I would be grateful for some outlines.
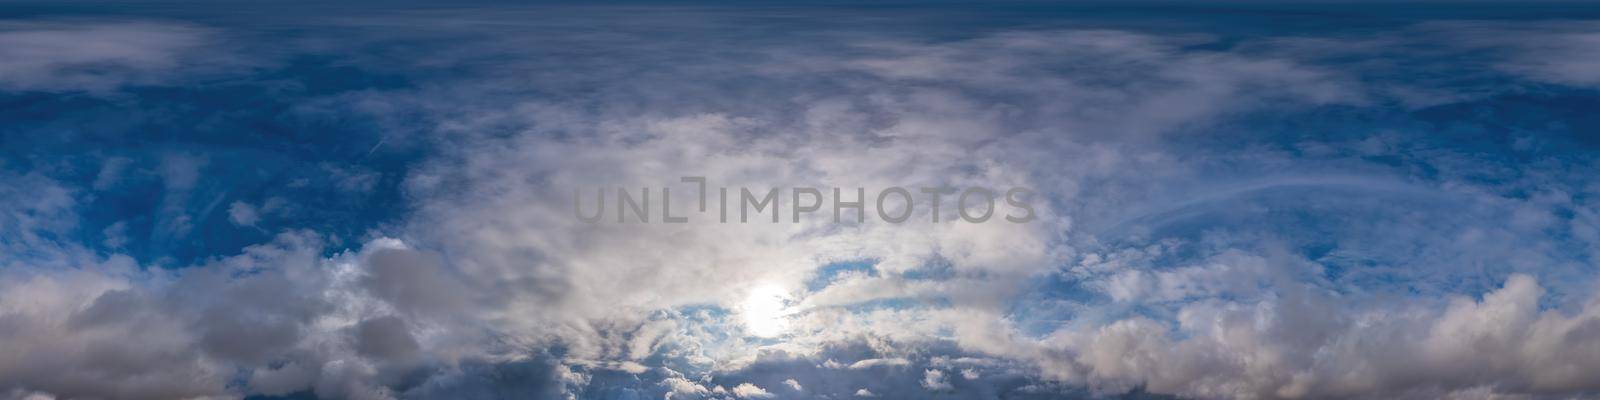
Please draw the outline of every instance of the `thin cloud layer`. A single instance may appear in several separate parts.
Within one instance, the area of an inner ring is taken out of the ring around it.
[[[12,20],[0,25],[0,67],[0,87],[10,92],[85,92],[105,94],[125,86],[170,84],[185,78],[174,70],[183,69],[191,78],[205,71],[198,67],[215,67],[226,60],[197,57],[211,54],[198,51],[213,45],[213,32],[201,27],[168,22],[142,21],[42,21]]]

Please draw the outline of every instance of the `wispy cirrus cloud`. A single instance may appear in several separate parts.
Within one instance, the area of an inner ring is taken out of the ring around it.
[[[216,64],[220,59],[205,60],[196,56],[216,53],[205,51],[212,44],[214,32],[191,24],[139,21],[57,21],[53,22],[11,21],[0,26],[0,67],[0,89],[11,91],[76,92],[106,93],[128,85],[169,84],[198,71],[190,68],[201,63]]]

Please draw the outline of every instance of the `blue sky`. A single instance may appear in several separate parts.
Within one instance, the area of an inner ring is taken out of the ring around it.
[[[689,2],[400,4],[0,2],[0,366],[0,398],[594,399],[1105,398],[1279,399],[1332,398],[1566,399],[1600,395],[1600,272],[1600,7],[1579,3],[1014,3],[706,4]],[[674,210],[689,211],[683,176],[704,176],[712,187],[785,188],[989,187],[1034,189],[1037,221],[958,223],[948,205],[937,224],[920,197],[910,223],[834,223],[824,212],[795,223],[584,223],[573,216],[573,192],[589,188],[672,188]]]

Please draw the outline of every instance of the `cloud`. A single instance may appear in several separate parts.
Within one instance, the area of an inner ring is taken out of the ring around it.
[[[228,212],[230,221],[239,226],[254,226],[258,221],[260,217],[256,208],[248,203],[236,201],[229,205]]]
[[[338,160],[309,162],[309,173],[242,167],[226,154],[179,146],[138,156],[0,166],[0,340],[22,349],[0,356],[0,388],[14,397],[170,398],[310,394],[323,398],[778,398],[865,397],[1036,398],[1167,395],[1191,398],[1492,398],[1593,392],[1584,372],[1598,370],[1594,262],[1600,258],[1592,153],[1547,123],[1472,119],[1518,84],[1459,87],[1393,76],[1384,61],[1435,72],[1459,64],[1531,82],[1583,85],[1585,28],[1577,25],[1552,36],[1458,43],[1449,50],[1491,49],[1492,57],[1463,64],[1435,53],[1410,54],[1407,40],[1482,39],[1471,26],[1414,26],[1386,32],[1384,40],[1343,37],[1225,38],[1130,29],[1001,29],[928,36],[869,30],[811,29],[801,36],[727,37],[684,20],[726,28],[748,25],[749,13],[681,12],[649,21],[598,10],[570,22],[513,7],[491,13],[451,10],[451,24],[402,13],[296,23],[331,42],[291,40],[277,49],[304,56],[238,85],[313,93],[270,122],[316,114],[343,126],[368,114],[382,132]],[[104,94],[142,85],[183,85],[231,28],[161,23],[7,25],[0,91]],[[931,203],[916,203],[912,223],[834,223],[823,214],[797,223],[725,224],[696,211],[683,176],[703,176],[713,188],[942,186],[1029,187],[1041,194],[1034,223],[931,223]],[[589,224],[573,218],[572,193],[609,188],[673,192],[673,213],[693,218],[686,224]],[[276,235],[265,242],[184,262],[123,251],[213,236],[211,210],[226,201],[226,221]],[[97,226],[103,192],[151,186],[149,215],[129,211]],[[295,229],[298,220],[391,211],[330,233]],[[338,82],[392,79],[401,83],[338,91],[300,72],[325,71]],[[296,206],[296,189],[357,199],[340,207]],[[247,177],[294,190],[269,193],[224,186]],[[1350,55],[1374,54],[1378,62],[1335,62]],[[579,26],[615,26],[616,33],[596,34]]]
[[[932,369],[925,370],[924,377],[922,381],[922,386],[929,391],[946,391],[954,388],[947,380],[943,371]]]
[[[5,249],[6,256],[0,256],[0,262],[10,264],[22,261],[35,261],[13,259],[31,254],[40,255],[36,259],[49,260],[67,258],[71,246],[55,242],[52,237],[65,234],[77,226],[78,220],[75,210],[79,203],[76,190],[48,177],[34,173],[22,174],[0,169],[0,207],[0,243],[0,248]]]
[[[1582,86],[1593,86],[1600,83],[1600,75],[1593,72],[1600,64],[1600,53],[1593,50],[1600,41],[1600,34],[1585,32],[1555,35],[1544,39],[1542,46],[1548,47],[1530,49],[1519,59],[1506,64],[1503,68],[1511,72],[1522,74],[1545,81]]]
[[[711,392],[710,390],[697,383],[689,381],[680,377],[674,377],[663,380],[662,385],[669,387],[668,393],[675,398],[680,397],[703,396]]]
[[[1258,303],[1198,302],[1183,306],[1175,329],[1146,318],[1125,319],[1088,331],[1060,331],[1042,343],[1047,353],[1067,352],[1069,361],[1050,356],[1041,361],[1052,374],[1117,392],[1141,384],[1147,391],[1201,398],[1294,398],[1306,396],[1352,396],[1371,392],[1406,393],[1421,390],[1481,390],[1480,385],[1513,392],[1556,393],[1596,389],[1563,371],[1583,371],[1594,356],[1583,351],[1588,340],[1578,327],[1592,323],[1595,301],[1572,314],[1538,309],[1543,290],[1529,275],[1514,275],[1500,288],[1484,295],[1481,300],[1457,298],[1444,310],[1434,313],[1407,306],[1342,315],[1331,297],[1285,298]]]
[[[129,85],[166,83],[181,76],[175,71],[190,64],[194,53],[208,45],[211,33],[203,28],[179,24],[143,22],[105,22],[83,21],[51,23],[14,21],[0,25],[0,50],[0,82],[0,90],[62,92],[79,91],[104,93]]]
[[[908,360],[901,358],[875,358],[858,361],[849,365],[848,369],[868,369],[878,367],[903,367],[911,364]]]
[[[1454,26],[1457,37],[1463,39],[1458,45],[1488,49],[1505,53],[1507,57],[1494,65],[1497,69],[1535,81],[1585,87],[1592,87],[1600,82],[1600,76],[1593,72],[1596,66],[1600,64],[1600,52],[1594,51],[1594,46],[1600,39],[1593,21],[1569,21],[1536,26],[1523,26],[1493,23],[1460,23]]]
[[[734,395],[740,398],[770,398],[775,396],[773,394],[757,386],[747,383],[743,383],[730,390]]]
[[[244,367],[252,394],[283,394],[311,389],[320,396],[342,398],[395,398],[394,384],[402,376],[431,369],[437,360],[486,356],[482,352],[455,353],[436,323],[445,321],[416,316],[405,319],[389,314],[398,308],[372,296],[358,286],[372,254],[393,251],[394,241],[376,241],[360,253],[347,253],[331,258],[320,257],[321,243],[313,234],[284,234],[274,243],[251,247],[245,253],[191,269],[171,272],[142,269],[125,256],[114,256],[92,264],[63,268],[16,267],[4,272],[5,295],[0,297],[0,312],[8,319],[4,339],[20,347],[0,360],[0,385],[63,397],[180,398],[230,395],[235,372]]]

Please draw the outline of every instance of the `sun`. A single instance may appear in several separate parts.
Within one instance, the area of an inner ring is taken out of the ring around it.
[[[747,297],[739,307],[739,311],[746,331],[752,335],[765,338],[775,337],[785,332],[789,328],[788,311],[786,304],[789,300],[789,296],[783,288],[775,285],[762,285],[752,289]]]

